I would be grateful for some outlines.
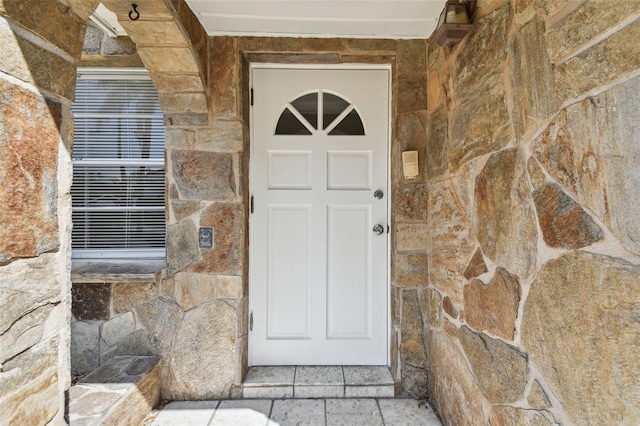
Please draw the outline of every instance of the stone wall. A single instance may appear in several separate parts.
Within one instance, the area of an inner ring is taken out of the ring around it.
[[[430,314],[426,335],[429,358],[429,395],[447,425],[569,424],[635,424],[640,417],[640,376],[638,352],[640,341],[640,250],[638,228],[640,203],[635,195],[640,179],[637,163],[640,156],[640,53],[640,2],[622,2],[613,7],[606,1],[487,0],[478,2],[475,30],[452,51],[430,44],[428,55],[428,117],[427,160],[429,252],[429,286],[424,290]]]
[[[64,424],[65,395],[70,383],[69,369],[70,247],[71,205],[69,191],[71,180],[70,148],[71,137],[70,101],[73,96],[75,84],[75,60],[79,59],[85,27],[85,22],[66,7],[52,0],[39,0],[38,7],[30,8],[30,2],[3,0],[0,4],[0,44],[2,48],[0,63],[0,215],[0,375],[0,424]]]

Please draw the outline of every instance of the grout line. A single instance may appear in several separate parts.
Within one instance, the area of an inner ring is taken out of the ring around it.
[[[292,398],[296,399],[296,379],[298,366],[294,366],[294,374],[292,386]]]
[[[207,423],[207,426],[209,426],[211,425],[216,414],[221,403],[221,402],[222,401],[218,400],[216,405],[211,416],[211,417]]]
[[[380,415],[380,417],[382,421],[383,426],[386,426],[386,423],[379,403],[379,398],[375,398],[376,404],[378,408]]]
[[[344,366],[339,366],[341,367],[343,382],[343,398],[346,398],[346,379],[344,371]]]
[[[324,422],[325,426],[328,425],[327,405],[327,399],[325,398],[323,398],[324,411],[325,415],[324,418]]]
[[[274,400],[270,400],[270,402],[271,402],[269,411],[267,424],[271,423],[271,419],[273,412],[274,404]]]

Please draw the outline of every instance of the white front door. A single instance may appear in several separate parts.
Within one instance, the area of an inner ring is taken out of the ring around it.
[[[289,68],[256,65],[251,68],[254,103],[252,111],[252,143],[250,181],[253,211],[250,217],[250,306],[252,322],[249,340],[249,365],[386,365],[388,361],[388,288],[387,284],[388,204],[389,69],[343,68],[327,69]]]

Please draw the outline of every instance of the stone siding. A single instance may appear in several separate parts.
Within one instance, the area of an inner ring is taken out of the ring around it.
[[[72,142],[70,104],[75,85],[75,60],[79,59],[86,22],[53,0],[43,0],[34,8],[25,2],[5,0],[0,2],[0,42],[2,48],[0,64],[0,221],[0,379],[0,424],[18,425],[65,424],[65,396],[71,381],[69,371],[70,251],[71,208],[70,196],[71,174],[70,146]]]
[[[640,65],[636,40],[640,21],[640,2],[626,2],[618,9],[603,1],[492,1],[478,2],[474,31],[451,51],[430,44],[428,54],[427,180],[428,190],[428,288],[430,312],[425,331],[429,364],[429,398],[447,424],[465,425],[560,424],[635,424],[640,417],[638,346],[640,342],[640,251],[638,229],[640,203],[635,195],[640,179],[637,162],[640,158]]]

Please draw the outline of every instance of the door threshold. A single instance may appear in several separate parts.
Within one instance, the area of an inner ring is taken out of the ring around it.
[[[395,395],[393,378],[388,366],[256,366],[250,367],[243,385],[243,398],[268,398],[272,399],[285,398],[382,398],[386,397],[393,398]]]

